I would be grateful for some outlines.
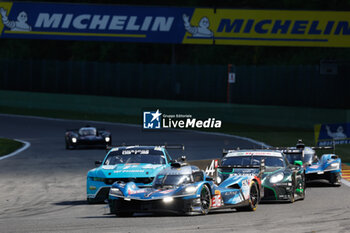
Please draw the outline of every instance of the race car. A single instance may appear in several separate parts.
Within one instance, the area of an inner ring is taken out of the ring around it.
[[[135,185],[141,186],[151,186],[154,178],[158,172],[165,168],[170,166],[172,159],[166,149],[184,149],[183,145],[168,145],[166,146],[130,146],[112,147],[105,157],[103,161],[95,161],[95,165],[98,167],[89,171],[87,175],[87,201],[90,203],[103,203],[108,198],[108,194],[111,186],[115,181],[124,182],[133,181]]]
[[[289,164],[289,163],[285,156],[280,151],[261,149],[263,150],[224,150],[224,156],[221,162],[221,169],[218,170],[218,181],[224,180],[241,172],[251,172],[247,169],[242,169],[238,166],[257,166],[263,164],[264,169],[262,177],[263,196],[262,200],[269,201],[273,200],[294,202],[295,200],[299,199],[303,200],[305,196],[305,181],[304,170],[302,166]]]
[[[115,182],[110,190],[109,197],[109,202],[110,212],[119,216],[130,216],[135,213],[146,212],[169,212],[179,214],[206,214],[210,211],[226,208],[234,208],[238,210],[248,210],[253,211],[256,209],[261,197],[260,166],[256,167],[249,167],[254,170],[253,174],[243,174],[224,180],[220,185],[216,185],[213,178],[208,176],[201,170],[197,167],[182,163],[172,163],[170,167],[164,169],[157,175],[153,182],[152,187],[146,188],[140,188],[133,182],[126,183],[122,182]]]
[[[341,186],[341,159],[335,154],[323,154],[319,160],[315,150],[328,150],[333,148],[331,147],[306,147],[302,140],[298,140],[296,147],[291,147],[279,148],[286,156],[288,160],[292,163],[295,161],[301,161],[305,169],[305,174],[307,182],[314,180],[328,180],[331,185],[337,186]]]
[[[80,147],[85,146],[85,147],[90,146],[107,148],[105,147],[112,144],[112,136],[110,132],[106,130],[102,129],[98,129],[94,127],[88,125],[79,129],[75,129],[67,130],[65,134],[65,141],[66,149],[74,149],[80,146]]]

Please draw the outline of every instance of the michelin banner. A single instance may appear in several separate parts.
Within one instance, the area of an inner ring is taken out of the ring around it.
[[[0,38],[8,38],[70,40],[93,40],[112,41],[191,44],[253,45],[270,46],[303,46],[326,47],[350,47],[350,12],[314,11],[249,10],[194,8],[158,7],[76,4],[68,4],[21,2],[0,2]]]
[[[317,145],[320,146],[331,146],[335,144],[350,144],[350,123],[345,123],[341,124],[323,124],[315,125],[315,140]]]

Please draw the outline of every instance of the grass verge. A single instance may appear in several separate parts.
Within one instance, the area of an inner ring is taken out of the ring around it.
[[[214,130],[206,130],[210,132],[218,132],[241,136],[251,138],[265,143],[272,146],[291,146],[295,145],[298,139],[303,139],[306,145],[314,146],[315,142],[313,129],[290,128],[269,126],[259,126],[252,124],[251,125],[227,123],[223,122],[223,128]],[[70,111],[60,111],[36,109],[27,109],[7,107],[1,107],[0,112],[3,113],[39,116],[57,118],[83,120],[91,120],[98,121],[117,122],[124,123],[141,124],[142,121],[141,116],[115,115],[111,115],[90,113],[86,112],[86,113]],[[350,145],[337,145],[335,151],[341,157],[343,162],[350,163]],[[332,149],[331,151],[321,151],[317,154],[333,153]]]
[[[3,156],[11,153],[22,147],[23,144],[20,142],[13,140],[4,138],[0,138],[0,156]]]

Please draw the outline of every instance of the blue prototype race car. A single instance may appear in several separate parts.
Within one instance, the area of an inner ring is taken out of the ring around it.
[[[306,181],[319,180],[328,180],[331,185],[337,186],[341,186],[341,159],[335,154],[323,154],[319,160],[315,150],[328,149],[332,149],[332,147],[305,147],[304,143],[300,139],[295,147],[279,148],[286,156],[288,160],[292,163],[296,160],[302,161],[305,168]]]
[[[103,161],[96,161],[95,163],[98,167],[89,171],[87,175],[87,201],[90,203],[100,203],[107,199],[110,187],[115,181],[128,182],[133,181],[134,184],[140,186],[150,186],[157,173],[166,167],[170,166],[171,158],[166,148],[177,149],[184,149],[184,146],[126,146],[122,147],[117,147],[110,150]]]
[[[121,182],[114,183],[109,194],[109,202],[110,212],[119,216],[130,216],[134,213],[145,212],[170,212],[180,214],[206,214],[210,211],[225,208],[235,208],[238,210],[255,210],[260,200],[261,185],[260,180],[255,178],[256,174],[253,176],[247,175],[231,177],[222,182],[219,186],[214,183],[214,179],[206,175],[204,171],[200,170],[198,167],[180,163],[172,163],[170,167],[163,170],[157,175],[153,182],[152,187],[146,188],[138,188],[134,182],[125,183]]]

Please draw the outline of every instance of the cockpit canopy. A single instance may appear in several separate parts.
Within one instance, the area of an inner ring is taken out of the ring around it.
[[[84,136],[96,136],[97,132],[96,128],[92,127],[82,127],[84,128],[80,128],[79,131],[79,135]]]

